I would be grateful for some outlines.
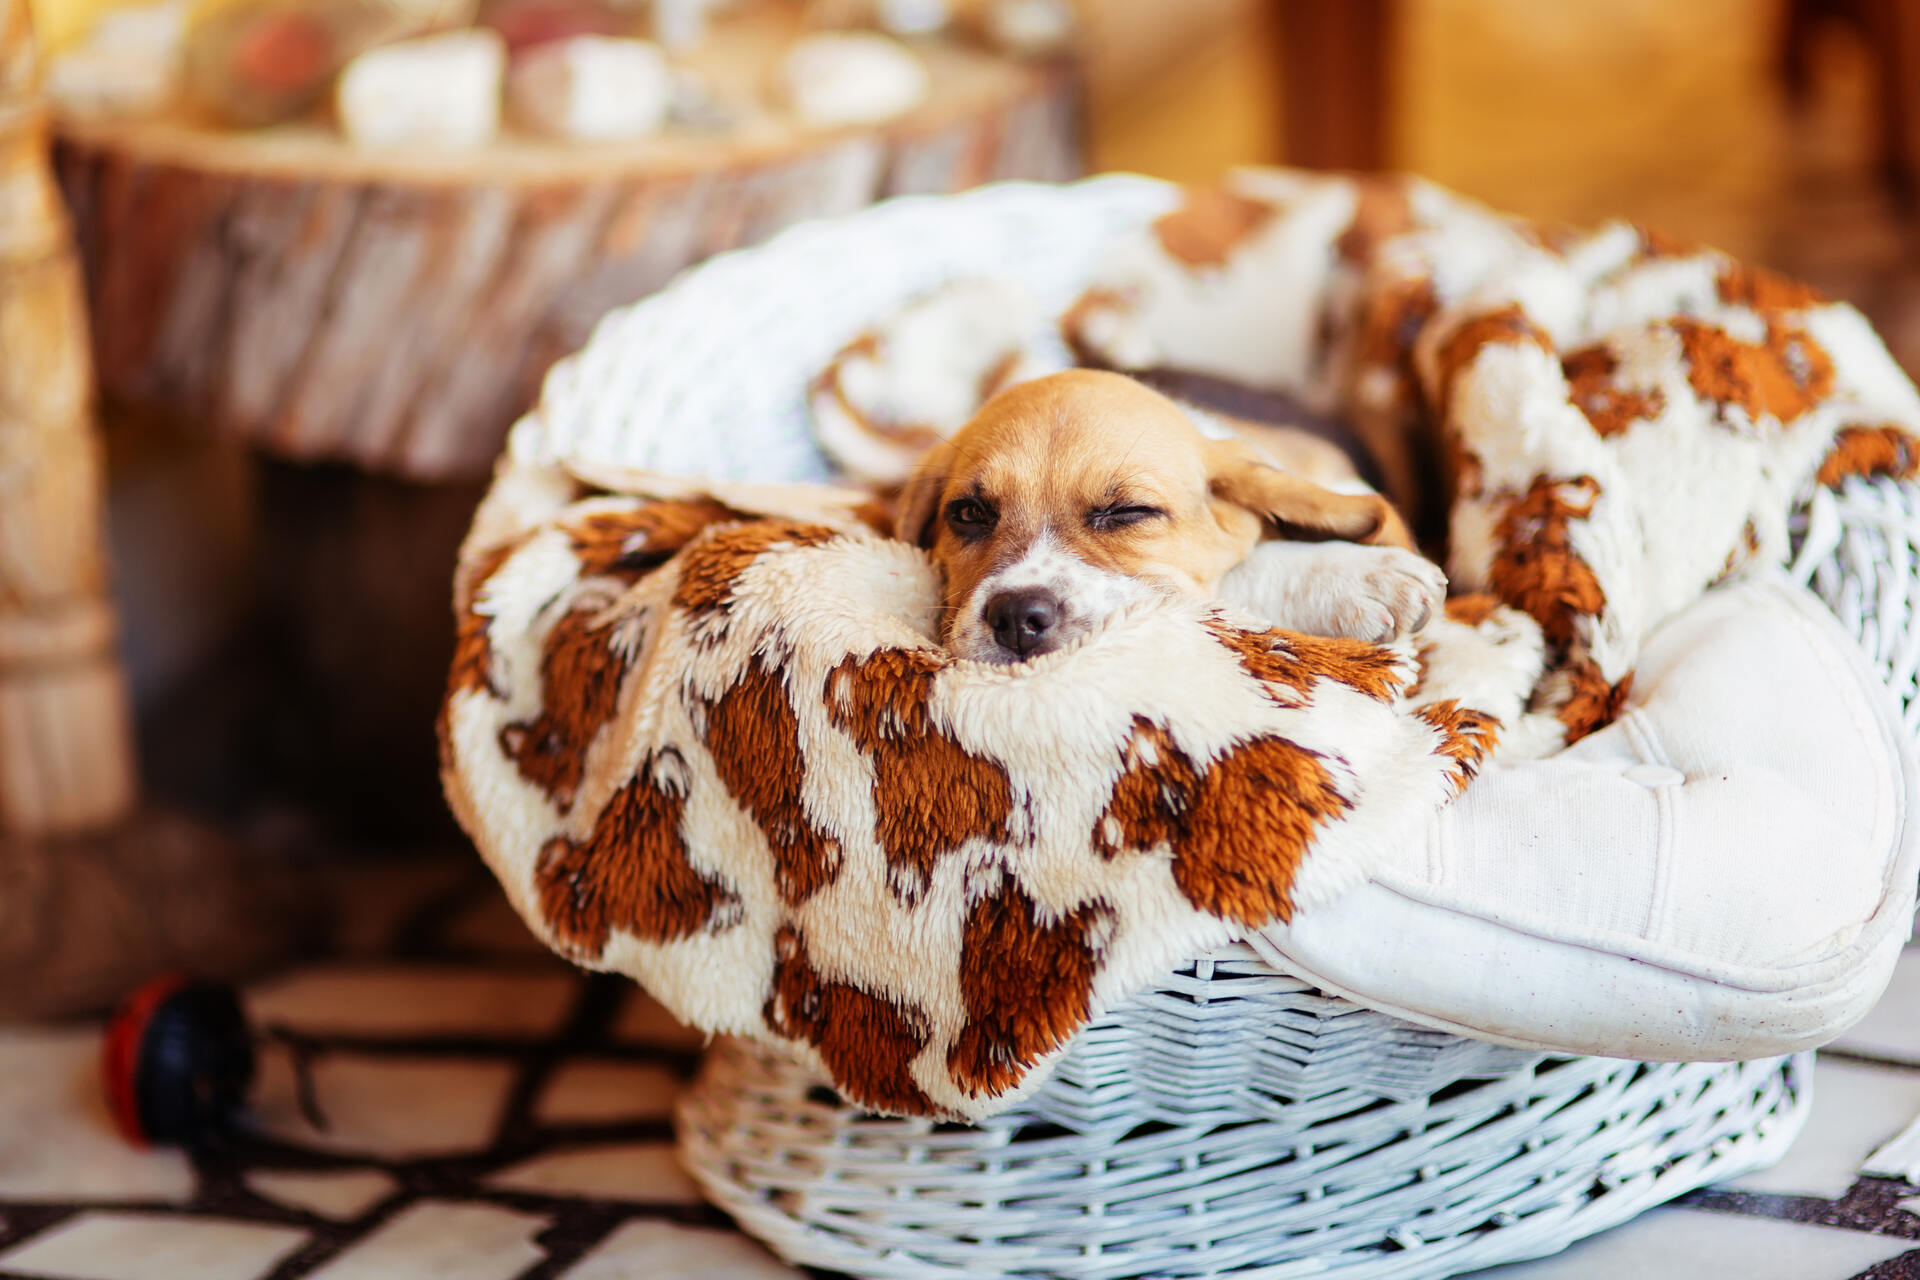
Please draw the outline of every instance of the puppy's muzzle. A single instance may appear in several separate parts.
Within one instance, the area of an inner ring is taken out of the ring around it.
[[[998,646],[1017,659],[1025,659],[1050,651],[1058,645],[1058,625],[1063,613],[1061,601],[1053,592],[1043,587],[1026,587],[997,593],[988,600],[982,612]]]

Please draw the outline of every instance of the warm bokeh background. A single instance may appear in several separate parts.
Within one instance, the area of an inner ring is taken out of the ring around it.
[[[1915,150],[1903,119],[1920,120],[1920,5],[1908,0],[1430,0],[1085,0],[1093,164],[1195,181],[1237,162],[1302,160],[1303,143],[1336,130],[1350,94],[1377,112],[1377,164],[1418,173],[1516,213],[1574,223],[1621,215],[1784,268],[1866,308],[1910,371],[1920,371],[1920,265],[1916,264],[1913,211],[1886,163]],[[1383,80],[1376,93],[1355,85],[1351,57],[1326,19],[1335,12],[1360,32]],[[1313,85],[1286,84],[1303,63],[1317,73]]]
[[[1308,46],[1321,34],[1291,16],[1315,8],[1384,15],[1375,32],[1388,79],[1382,99],[1384,161],[1530,216],[1579,221],[1622,213],[1745,255],[1781,256],[1782,209],[1814,150],[1828,178],[1837,170],[1865,176],[1878,136],[1874,72],[1865,37],[1831,18],[1786,39],[1791,6],[1809,14],[1902,9],[1900,0],[1485,0],[1079,0],[1085,23],[1093,166],[1195,181],[1236,163],[1289,161],[1283,87],[1288,42]],[[33,0],[41,36],[55,47],[79,35],[95,12],[120,0]],[[1791,45],[1811,71],[1807,99],[1790,111],[1782,66]]]
[[[1305,163],[1410,170],[1519,214],[1575,224],[1620,215],[1784,269],[1864,308],[1910,371],[1920,374],[1920,269],[1911,177],[1920,171],[1920,115],[1920,0],[1075,0],[1082,14],[1089,165],[1199,182],[1239,163]],[[262,540],[248,523],[256,509],[318,512],[276,556],[320,565],[351,563],[369,542],[400,541],[382,513],[400,510],[458,532],[473,495],[246,458],[209,442],[125,430],[110,434],[114,550],[135,692],[147,703],[233,630],[246,598],[228,590]],[[42,38],[53,48],[78,37],[99,9],[128,0],[32,0]],[[446,567],[430,556],[404,590],[432,599],[441,592]],[[159,786],[183,752],[149,765]]]

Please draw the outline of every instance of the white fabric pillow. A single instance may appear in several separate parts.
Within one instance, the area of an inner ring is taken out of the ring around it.
[[[1893,699],[1844,631],[1814,597],[1775,573],[1720,588],[1662,628],[1644,649],[1628,714],[1552,760],[1493,766],[1430,825],[1425,858],[1252,941],[1280,965],[1328,989],[1423,1024],[1526,1047],[1641,1059],[1733,1059],[1784,1053],[1822,1044],[1866,1013],[1884,988],[1912,924],[1920,840],[1909,818],[1916,766]]]

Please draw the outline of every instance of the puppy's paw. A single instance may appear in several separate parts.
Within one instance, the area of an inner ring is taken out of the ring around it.
[[[1439,566],[1412,552],[1392,547],[1352,548],[1362,554],[1351,557],[1342,570],[1349,580],[1342,584],[1331,616],[1338,635],[1380,643],[1420,631],[1443,607],[1448,581]]]

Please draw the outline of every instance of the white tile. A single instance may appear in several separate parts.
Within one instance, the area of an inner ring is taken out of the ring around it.
[[[1920,1063],[1920,948],[1910,947],[1902,952],[1887,990],[1869,1014],[1835,1041],[1835,1047]]]
[[[707,1039],[703,1033],[680,1022],[644,990],[636,988],[630,994],[617,1016],[612,1030],[615,1038],[626,1042],[678,1049],[700,1049]]]
[[[300,1229],[219,1219],[142,1213],[88,1212],[75,1217],[0,1256],[0,1270],[28,1276],[81,1280],[251,1280],[269,1271],[308,1239],[308,1234]]]
[[[257,1170],[246,1174],[245,1181],[251,1191],[275,1203],[338,1221],[353,1220],[392,1194],[399,1184],[382,1170],[367,1168],[339,1170]]]
[[[308,1280],[474,1280],[508,1280],[546,1256],[533,1238],[549,1224],[547,1219],[490,1206],[419,1203],[397,1215],[366,1238],[309,1275]]]
[[[281,1048],[263,1051],[251,1112],[255,1125],[266,1134],[295,1144],[344,1153],[403,1159],[482,1150],[492,1143],[516,1070],[507,1062],[442,1057],[366,1055],[337,1052],[322,1052],[312,1063],[313,1090],[327,1128],[315,1129],[301,1113],[290,1056]]]
[[[1735,1189],[1837,1198],[1845,1193],[1859,1174],[1861,1165],[1874,1150],[1901,1131],[1920,1111],[1920,1073],[1870,1067],[1819,1057],[1813,1075],[1813,1104],[1804,1129],[1778,1166],[1747,1175],[1727,1185]]]
[[[246,992],[245,1003],[255,1026],[286,1025],[305,1033],[397,1037],[448,1036],[540,1036],[556,1032],[567,1015],[578,984],[573,974],[543,967],[533,972],[497,972],[484,969],[437,966],[340,966],[302,971]]]
[[[543,1087],[535,1108],[536,1119],[547,1124],[605,1123],[664,1118],[669,1115],[681,1082],[673,1072],[657,1064],[598,1060],[571,1060],[558,1067]]]
[[[1635,1280],[1703,1280],[1732,1276],[1744,1280],[1848,1280],[1869,1267],[1915,1248],[1914,1241],[1780,1221],[1673,1208],[1652,1210],[1624,1225],[1579,1242],[1549,1258],[1471,1273],[1474,1280],[1599,1280],[1617,1277]]]
[[[100,1073],[101,1034],[93,1029],[0,1031],[0,1157],[0,1199],[25,1200],[183,1202],[192,1197],[196,1185],[190,1164],[177,1150],[137,1150],[118,1135],[107,1112]]]
[[[806,1280],[803,1273],[779,1261],[760,1244],[739,1233],[689,1227],[663,1221],[633,1221],[620,1227],[565,1274],[562,1280],[694,1280]]]
[[[490,1186],[543,1194],[654,1203],[699,1203],[699,1191],[683,1170],[671,1144],[662,1142],[581,1147],[553,1152],[516,1164],[488,1179]]]

